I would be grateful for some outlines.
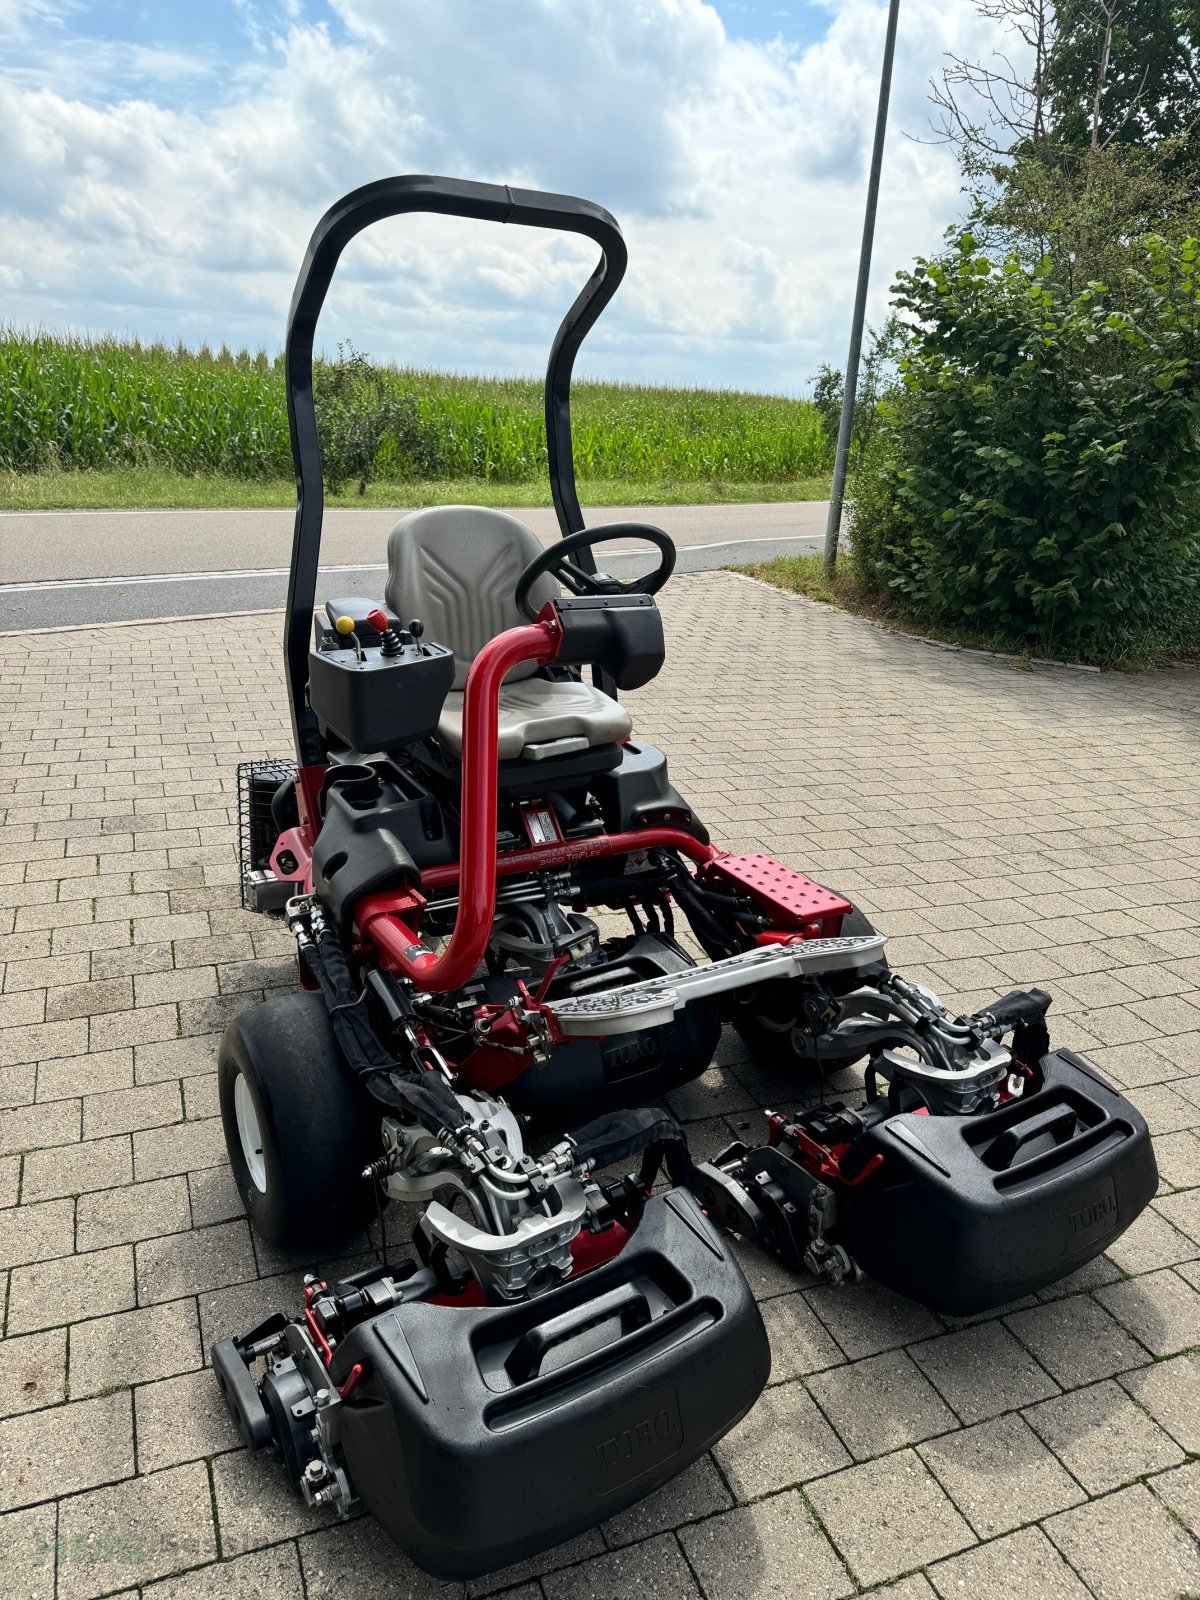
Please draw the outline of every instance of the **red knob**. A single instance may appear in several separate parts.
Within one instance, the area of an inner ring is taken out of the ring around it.
[[[388,617],[382,609],[377,607],[368,612],[366,620],[373,630],[380,634],[386,632],[390,625]]]

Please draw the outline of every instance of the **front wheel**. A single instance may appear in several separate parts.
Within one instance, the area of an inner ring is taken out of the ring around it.
[[[751,1050],[765,1065],[781,1070],[796,1066],[832,1074],[854,1065],[866,1054],[866,1050],[846,1052],[825,1044],[806,1029],[802,1000],[813,991],[803,978],[787,978],[765,983],[745,992],[744,998],[736,999],[731,1021],[734,1028]],[[842,920],[841,935],[847,937],[873,936],[876,930],[861,910],[854,909]],[[881,956],[879,965],[886,966],[886,961]]]
[[[267,1242],[282,1247],[305,1247],[342,1239],[366,1225],[376,1211],[375,1184],[362,1176],[363,1170],[380,1152],[380,1113],[345,1064],[334,1037],[325,1001],[319,994],[296,992],[269,1000],[242,1013],[227,1026],[218,1056],[218,1089],[225,1137],[232,1173],[255,1232]]]

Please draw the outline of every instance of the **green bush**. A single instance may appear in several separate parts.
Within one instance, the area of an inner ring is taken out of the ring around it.
[[[1200,478],[1200,287],[1195,240],[1174,249],[1151,239],[1140,268],[1121,289],[1120,306],[1100,283],[1073,294],[1056,281],[1048,264],[1030,270],[1013,256],[999,266],[978,252],[969,234],[944,256],[898,277],[895,305],[911,319],[898,390],[882,403],[882,421],[857,475],[851,554],[860,577],[888,586],[917,618],[1068,658],[1108,662],[1150,639],[1178,635],[1194,625],[1200,532],[1195,516]]]

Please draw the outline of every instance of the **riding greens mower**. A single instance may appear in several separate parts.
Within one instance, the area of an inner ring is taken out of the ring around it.
[[[572,469],[569,394],[574,355],[622,278],[627,252],[613,217],[584,200],[443,179],[403,177],[366,186],[339,202],[316,227],[291,305],[285,363],[298,501],[284,640],[296,761],[251,761],[238,770],[244,903],[285,919],[296,941],[302,987],[247,1010],[228,1027],[219,1058],[220,1100],[232,1169],[254,1228],[270,1243],[311,1252],[380,1222],[380,1259],[340,1277],[308,1275],[303,1306],[214,1347],[215,1373],[249,1447],[273,1446],[308,1502],[348,1514],[364,1505],[420,1564],[444,1576],[467,1577],[525,1557],[614,1514],[685,1467],[749,1411],[769,1376],[762,1320],[718,1225],[759,1241],[790,1265],[836,1283],[863,1272],[946,1313],[974,1314],[1048,1285],[1101,1252],[1149,1201],[1157,1180],[1145,1121],[1075,1053],[1050,1049],[1044,992],[1013,992],[971,1016],[952,1015],[930,990],[889,970],[883,939],[845,897],[765,855],[723,853],[669,778],[665,754],[636,737],[618,694],[649,683],[665,661],[658,594],[675,566],[671,539],[642,523],[584,529]],[[545,550],[520,521],[498,510],[453,505],[410,512],[391,532],[382,598],[331,598],[314,620],[323,502],[312,380],[315,324],[342,248],[367,224],[413,210],[576,232],[600,245],[601,261],[557,332],[546,378],[547,463],[562,538]],[[865,1099],[770,1116],[764,1141],[695,1167],[663,1097],[707,1069],[726,1021],[801,1092],[824,1072],[865,1061]],[[652,547],[654,570],[624,582],[597,567],[597,551],[612,544]],[[413,1208],[412,1256],[388,1259],[382,1207],[393,1200]]]

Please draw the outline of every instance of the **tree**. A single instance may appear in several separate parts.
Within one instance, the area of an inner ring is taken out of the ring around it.
[[[1149,231],[1179,242],[1200,226],[1200,0],[977,0],[980,13],[1003,24],[1015,47],[981,63],[954,56],[932,85],[936,135],[956,145],[973,194],[972,231],[1002,254],[1014,248],[1031,264],[1048,252],[1069,284],[1118,276],[1123,253]]]
[[[1062,150],[1101,149],[1115,143],[1164,152],[1167,175],[1200,174],[1200,146],[1193,137],[1200,128],[1200,28],[1195,4],[1190,14],[1173,0],[1059,0],[1057,34],[1047,59],[1051,138]]]

